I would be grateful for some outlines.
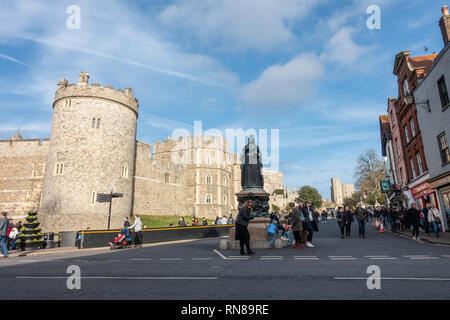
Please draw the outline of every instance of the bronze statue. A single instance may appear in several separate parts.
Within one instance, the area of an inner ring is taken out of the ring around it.
[[[241,163],[241,185],[243,190],[254,189],[258,189],[263,190],[264,182],[262,171],[262,158],[261,153],[259,147],[255,143],[255,139],[253,135],[251,135],[248,140],[247,145],[243,148],[240,159]]]

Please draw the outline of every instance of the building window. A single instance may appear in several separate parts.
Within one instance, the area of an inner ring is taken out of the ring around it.
[[[62,163],[57,163],[56,166],[55,174],[57,175],[61,175],[63,174],[64,164]]]
[[[91,205],[95,205],[96,199],[96,192],[92,192],[92,194]]]
[[[400,168],[400,175],[401,185],[403,186],[404,185],[404,181],[403,170],[404,169]]]
[[[409,95],[410,93],[409,89],[409,85],[407,79],[405,78],[403,82],[403,86],[404,92],[405,95]]]
[[[101,121],[100,119],[97,119],[97,124],[96,128],[99,129],[100,129]]]
[[[37,171],[33,171],[32,174],[33,177],[37,177]]]
[[[412,137],[415,137],[416,133],[415,129],[414,120],[412,117],[410,120],[410,124]]]
[[[27,198],[31,198],[31,190],[27,190],[26,194]]]
[[[96,124],[96,118],[93,118],[91,124],[91,128],[95,128]]]
[[[209,175],[207,175],[206,178],[206,184],[212,184],[212,177]]]
[[[448,94],[448,92],[445,81],[444,76],[442,76],[438,81],[437,83],[440,97],[441,101],[442,108],[444,108],[448,106],[450,102]]]
[[[404,130],[406,138],[406,142],[409,143],[410,141],[409,133],[408,130],[407,126],[404,126]]]
[[[165,173],[165,179],[164,179],[166,183],[169,183],[170,181],[170,174],[169,173]]]
[[[449,163],[450,161],[450,154],[445,132],[438,136],[438,141],[441,153],[442,165],[445,165]]]
[[[226,205],[227,203],[227,198],[224,194],[223,200],[223,204]]]
[[[123,166],[122,169],[122,178],[128,178],[128,168],[127,166]]]
[[[208,193],[207,195],[206,193],[205,199],[205,203],[210,204],[212,203],[212,195]]]
[[[393,114],[393,112],[391,109],[390,114],[390,118],[392,127],[394,127],[395,126]]]
[[[397,151],[397,155],[400,156],[400,148],[398,143],[398,139],[396,137],[395,142]]]
[[[424,171],[423,170],[420,154],[418,153],[416,153],[416,159],[418,164],[419,174],[422,175]]]
[[[415,179],[417,175],[416,174],[414,161],[412,157],[410,158],[410,162],[412,173],[413,179]]]

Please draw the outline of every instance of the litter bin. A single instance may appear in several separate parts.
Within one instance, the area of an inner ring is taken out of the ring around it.
[[[44,234],[45,248],[53,248],[55,247],[54,242],[54,233],[52,232],[48,233],[46,233]]]

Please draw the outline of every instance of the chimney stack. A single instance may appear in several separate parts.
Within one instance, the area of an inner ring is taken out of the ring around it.
[[[443,39],[444,43],[444,45],[445,47],[450,40],[450,17],[447,6],[443,6],[441,10],[443,14],[443,15],[439,22],[439,26],[440,26]]]

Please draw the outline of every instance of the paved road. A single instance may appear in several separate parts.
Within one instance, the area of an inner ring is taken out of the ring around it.
[[[344,240],[340,238],[335,220],[329,220],[327,224],[320,224],[320,232],[314,235],[315,248],[258,250],[256,256],[241,259],[237,251],[217,251],[219,240],[215,239],[163,246],[109,251],[101,254],[83,253],[29,257],[21,257],[0,261],[0,282],[5,290],[0,290],[0,299],[122,299],[126,297],[130,299],[450,299],[450,247],[422,243],[388,233],[380,234],[369,225],[367,239],[357,238],[357,224],[353,226],[353,238]],[[68,275],[66,271],[69,265],[79,266],[81,273],[81,290],[68,290],[66,283]],[[379,266],[381,273],[381,289],[368,290],[367,285],[367,268],[372,265]]]

